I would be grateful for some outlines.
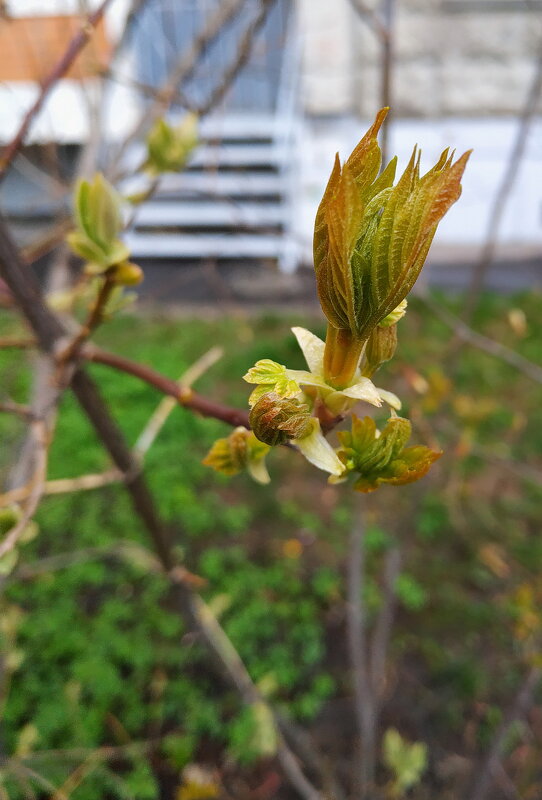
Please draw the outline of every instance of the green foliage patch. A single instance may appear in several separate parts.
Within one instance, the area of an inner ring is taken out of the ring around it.
[[[381,565],[396,536],[410,542],[398,582],[399,618],[393,646],[402,701],[394,726],[410,725],[409,739],[462,751],[465,719],[471,720],[479,746],[487,741],[500,719],[499,711],[536,647],[536,636],[526,622],[526,591],[542,568],[537,517],[542,491],[536,478],[542,443],[542,391],[536,384],[490,356],[464,346],[457,361],[457,382],[451,387],[443,359],[451,336],[445,326],[413,300],[393,366],[384,368],[391,388],[400,392],[416,429],[417,409],[428,419],[429,430],[417,430],[445,451],[434,473],[411,490],[397,490],[391,508],[386,486],[373,502],[377,522],[367,534],[371,580],[366,588],[370,613],[376,616],[381,602]],[[28,764],[56,786],[89,754],[103,745],[125,748],[116,759],[97,761],[73,794],[74,800],[97,800],[106,797],[158,797],[158,785],[192,760],[250,759],[255,720],[226,685],[218,682],[199,641],[187,633],[171,605],[167,581],[149,569],[144,553],[149,544],[120,485],[46,499],[38,512],[39,536],[24,546],[22,562],[27,569],[71,553],[71,563],[7,581],[3,612],[18,610],[14,645],[4,631],[3,650],[16,648],[20,663],[12,674],[3,720],[5,752],[27,751]],[[351,696],[345,656],[334,652],[333,642],[342,635],[344,545],[359,502],[323,485],[302,459],[277,451],[269,461],[272,486],[259,486],[243,475],[231,482],[200,464],[214,439],[227,433],[224,425],[176,408],[147,457],[146,472],[187,568],[208,581],[204,594],[262,689],[275,705],[299,720],[314,720],[330,696]],[[97,340],[174,378],[216,341],[224,342],[225,356],[196,387],[234,405],[246,406],[247,387],[238,379],[263,355],[301,370],[302,358],[284,317],[228,318],[211,321],[124,316],[107,324]],[[63,402],[48,477],[72,477],[109,468],[108,461],[69,393]],[[153,390],[135,379],[95,365],[93,372],[130,442],[134,442],[160,399]],[[513,300],[526,314],[527,331],[521,338],[507,320],[508,298],[485,297],[478,320],[480,329],[536,361],[542,329],[540,296],[533,293]],[[29,370],[21,369],[21,353],[0,351],[3,390],[23,403],[29,387]],[[0,414],[0,470],[5,474],[23,430],[18,420]],[[15,333],[12,318],[1,316],[0,333]],[[417,675],[415,682],[400,680],[404,664]],[[12,777],[6,779],[10,797],[21,797]],[[415,377],[404,366],[414,362],[423,366]],[[43,751],[56,749],[64,754],[46,758]]]

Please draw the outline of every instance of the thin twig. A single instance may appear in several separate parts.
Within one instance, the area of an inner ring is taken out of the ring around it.
[[[334,765],[330,764],[322,752],[314,747],[310,734],[293,720],[278,711],[275,715],[278,724],[285,738],[293,750],[297,752],[303,763],[310,767],[312,771],[320,776],[322,783],[326,786],[327,794],[333,800],[346,800],[346,796],[342,788],[338,783],[333,773]]]
[[[37,562],[26,564],[22,564],[6,579],[6,583],[15,583],[19,581],[30,581],[43,575],[69,568],[74,565],[96,560],[114,558],[128,562],[144,563],[147,570],[154,571],[160,571],[160,565],[153,553],[132,542],[120,542],[113,546],[86,548],[81,550],[43,558]]]
[[[92,752],[88,757],[73,770],[68,776],[62,785],[57,788],[51,795],[49,800],[69,800],[70,796],[92,771],[99,765],[100,758]]]
[[[41,234],[34,240],[22,248],[20,252],[21,258],[24,263],[29,265],[51,252],[56,247],[63,241],[67,233],[73,229],[73,222],[71,218],[67,217],[63,218],[61,217],[43,234]]]
[[[104,0],[101,4],[87,19],[80,29],[72,39],[63,55],[42,82],[38,96],[26,114],[15,136],[5,149],[0,159],[0,182],[3,180],[11,163],[23,144],[32,122],[43,106],[49,94],[59,81],[68,71],[93,34],[96,27],[102,18],[111,0]]]
[[[162,743],[163,737],[160,738],[131,742],[122,745],[110,746],[104,746],[97,748],[81,747],[62,749],[39,750],[31,752],[27,755],[12,758],[6,761],[5,766],[9,769],[15,764],[46,760],[51,759],[55,763],[61,762],[65,760],[69,761],[87,758],[90,754],[97,753],[102,760],[107,760],[121,757],[125,755],[137,754],[153,748]]]
[[[125,478],[124,474],[115,469],[111,469],[101,473],[84,475],[73,478],[68,478],[52,480],[45,483],[43,494],[45,496],[70,493],[81,491],[88,491],[103,487],[113,483],[123,481]],[[27,500],[31,490],[29,485],[16,487],[0,496],[0,507],[4,507]]]
[[[199,413],[203,416],[210,417],[220,420],[234,427],[241,426],[249,427],[247,412],[218,403],[198,394],[188,387],[181,386],[174,380],[162,375],[149,366],[132,361],[122,356],[108,352],[88,343],[81,351],[81,357],[85,360],[106,365],[139,378],[164,394],[172,396],[181,405]]]
[[[213,653],[218,657],[230,680],[236,687],[245,704],[249,706],[265,703],[252,680],[244,664],[210,608],[199,595],[191,592],[188,601],[198,628]],[[275,722],[277,739],[277,757],[284,771],[287,775],[291,783],[305,800],[321,800],[321,795],[307,779],[301,770],[297,761],[280,731],[278,723]]]
[[[206,103],[198,107],[197,111],[202,116],[206,115],[210,110],[220,102],[251,54],[253,44],[256,34],[264,23],[271,7],[277,0],[260,0],[260,10],[254,19],[247,27],[242,37],[235,56],[230,64],[224,71],[220,83],[212,92]]]
[[[31,520],[40,502],[44,489],[46,476],[49,439],[47,427],[44,421],[40,419],[32,420],[31,429],[35,441],[34,460],[34,473],[31,484],[31,489],[21,518],[0,543],[0,558],[15,548],[18,542]],[[2,507],[2,497],[0,497],[0,507]]]
[[[533,702],[533,695],[542,677],[542,670],[538,667],[531,667],[524,679],[508,712],[505,719],[498,729],[482,764],[476,767],[473,785],[469,796],[471,800],[486,800],[491,789],[499,766],[505,744],[512,727],[517,721],[525,718]]]
[[[19,404],[9,400],[0,402],[0,412],[5,413],[9,413],[20,417],[26,420],[32,420],[34,416],[32,410],[29,406]]]
[[[510,348],[474,330],[461,319],[446,309],[427,295],[420,297],[436,316],[454,331],[458,338],[475,347],[503,361],[516,369],[537,383],[542,383],[542,367],[530,361]]]
[[[56,791],[56,787],[43,775],[27,766],[10,759],[7,765],[7,769],[20,778],[24,778],[33,781],[42,789],[49,792]]]
[[[365,553],[364,541],[365,531],[363,516],[359,514],[350,534],[347,569],[347,635],[350,663],[353,674],[353,681],[356,719],[361,741],[361,748],[359,770],[359,791],[361,800],[368,800],[373,790],[375,777],[375,758],[376,738],[374,708],[374,700],[369,672],[366,621],[366,613],[364,595]]]
[[[226,25],[230,23],[243,7],[245,0],[228,0],[220,5],[207,20],[205,26],[194,39],[187,51],[183,52],[169,74],[164,84],[157,92],[156,98],[150,107],[145,107],[140,119],[132,131],[124,140],[114,155],[109,172],[117,178],[119,171],[119,167],[122,163],[124,155],[129,147],[146,133],[157,119],[164,114],[179,91],[179,87],[193,74],[198,62]]]
[[[44,496],[97,489],[125,479],[123,473],[116,469],[110,469],[102,473],[88,474],[72,478],[59,479],[47,481],[44,488]],[[143,458],[153,443],[172,410],[180,403],[171,397],[166,397],[161,401],[138,438],[134,447],[134,453],[139,459]],[[179,390],[183,387],[188,388],[213,364],[222,356],[222,350],[218,347],[213,347],[185,371],[177,383]],[[0,507],[18,503],[26,499],[30,492],[30,487],[26,485],[12,489],[0,498]],[[27,418],[32,416],[32,410],[10,403],[0,404],[0,411],[8,411]]]
[[[537,111],[538,100],[542,91],[542,52],[537,59],[533,77],[524,106],[520,115],[515,139],[503,177],[492,204],[483,248],[479,260],[473,270],[471,282],[468,291],[465,313],[465,317],[467,321],[471,320],[486,278],[487,272],[494,259],[498,243],[498,237],[504,213],[524,155],[530,130]]]
[[[386,554],[384,569],[384,581],[382,605],[376,623],[371,646],[371,675],[372,687],[375,705],[375,716],[378,716],[378,709],[379,703],[385,683],[385,674],[386,662],[397,598],[396,593],[396,581],[400,571],[401,563],[401,552],[397,546],[393,546]]]
[[[36,340],[33,338],[24,338],[4,337],[0,337],[0,349],[27,349],[31,348],[36,347]]]
[[[354,10],[364,21],[368,23],[381,42],[385,41],[388,35],[388,31],[385,24],[374,8],[369,7],[363,0],[350,0],[350,4]]]
[[[108,270],[105,274],[104,278],[97,296],[88,314],[87,318],[75,336],[62,352],[57,355],[57,362],[59,367],[67,366],[76,358],[83,344],[87,340],[100,324],[103,320],[107,305],[112,292],[116,285],[113,270]]]
[[[171,397],[165,397],[159,404],[136,441],[134,451],[139,457],[143,457],[152,445],[170,414],[178,404],[178,400]],[[180,391],[183,386],[190,389],[195,381],[199,378],[223,356],[223,349],[215,346],[208,351],[185,371],[177,382]]]

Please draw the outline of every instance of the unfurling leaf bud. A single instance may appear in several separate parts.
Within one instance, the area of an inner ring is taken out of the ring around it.
[[[91,271],[95,273],[102,272],[114,265],[127,260],[130,250],[117,238],[123,227],[120,198],[114,187],[98,172],[92,182],[84,180],[79,181],[75,189],[74,206],[77,229],[66,237],[68,243],[76,254],[91,264]]]
[[[372,126],[342,166],[337,157],[316,216],[314,236],[314,263],[320,303],[329,323],[324,360],[325,377],[338,389],[348,386],[355,373],[361,352],[360,344],[366,341],[373,329],[397,308],[417,280],[440,220],[461,194],[460,181],[470,153],[466,153],[453,163],[453,155],[445,149],[436,165],[424,175],[420,175],[420,155],[416,147],[404,173],[394,187],[396,159],[392,160],[379,176],[381,153],[377,140],[378,133],[388,111],[382,108]]]
[[[397,327],[395,324],[387,327],[377,325],[370,334],[364,353],[364,360],[362,372],[363,376],[370,378],[379,368],[384,363],[391,359],[395,353],[397,345]]]
[[[275,392],[268,392],[261,397],[251,410],[249,420],[255,435],[259,440],[271,446],[279,445],[290,439],[301,439],[313,432],[313,421],[307,405],[301,403],[297,400],[283,397]]]
[[[148,153],[146,167],[153,174],[178,171],[184,167],[190,154],[198,142],[198,119],[196,114],[188,113],[178,126],[172,126],[162,119],[158,120],[150,131],[147,140]]]
[[[265,457],[269,450],[268,446],[257,439],[253,432],[243,427],[237,427],[228,437],[219,439],[214,443],[211,449],[203,461],[203,464],[229,476],[237,474],[246,468],[253,479],[260,483],[268,483],[270,479],[264,461]]]
[[[379,432],[373,419],[369,417],[360,419],[353,415],[351,432],[345,431],[338,433],[341,444],[337,454],[344,466],[345,474],[352,473],[359,475],[353,487],[358,491],[366,493],[376,490],[382,483],[400,485],[414,482],[426,474],[434,461],[443,454],[424,446],[405,446],[411,434],[411,423],[406,419],[395,416],[389,419],[383,430]]]

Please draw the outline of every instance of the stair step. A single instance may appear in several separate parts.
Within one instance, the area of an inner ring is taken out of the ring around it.
[[[284,149],[271,143],[267,144],[206,144],[197,147],[190,158],[186,168],[193,169],[205,167],[218,169],[224,167],[230,168],[237,167],[241,168],[264,167],[275,169],[280,165],[284,155]],[[134,168],[144,160],[145,154],[145,148],[134,147],[128,160],[128,165]]]
[[[200,135],[202,139],[213,138],[241,139],[252,138],[270,138],[285,132],[288,126],[288,121],[271,115],[249,113],[234,115],[230,114],[226,117],[220,116],[208,116],[200,123]]]
[[[145,204],[139,209],[135,218],[135,228],[146,226],[154,226],[158,227],[169,226],[191,226],[196,227],[221,226],[227,225],[243,227],[249,227],[279,225],[285,221],[286,209],[279,204],[261,203],[248,204],[244,203],[224,202],[194,203],[178,201],[171,201],[167,203],[152,202]]]
[[[158,190],[155,196],[155,200],[164,199],[171,200],[171,195],[182,195],[193,194],[199,196],[242,198],[240,197],[263,198],[280,197],[285,193],[286,187],[284,179],[280,175],[244,173],[235,174],[211,171],[196,173],[168,173],[161,178]],[[127,191],[132,192],[142,191],[146,187],[146,182],[134,182]]]
[[[181,259],[204,258],[228,259],[233,258],[280,258],[284,249],[284,240],[282,236],[230,235],[217,235],[151,234],[131,232],[125,236],[126,243],[135,259],[140,258],[177,258]]]

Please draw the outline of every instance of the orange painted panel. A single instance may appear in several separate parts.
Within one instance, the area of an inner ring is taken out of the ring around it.
[[[27,17],[0,20],[0,81],[39,81],[44,78],[61,57],[75,33],[81,28],[82,19],[75,15]],[[102,19],[92,37],[68,73],[66,77],[79,80],[92,75],[107,65],[111,50]]]

